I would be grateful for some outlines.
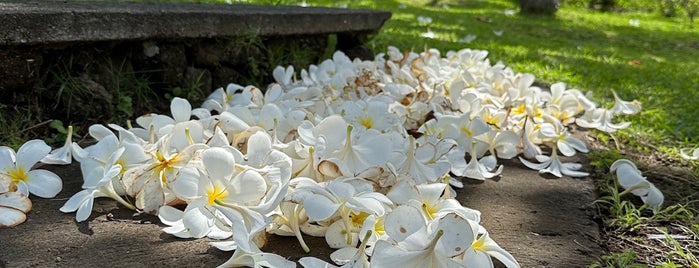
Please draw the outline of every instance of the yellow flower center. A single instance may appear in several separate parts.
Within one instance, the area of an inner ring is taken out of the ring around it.
[[[497,117],[493,116],[489,115],[491,114],[486,114],[485,117],[485,122],[490,125],[497,126],[499,123],[499,121]]]
[[[468,136],[472,136],[472,134],[473,134],[471,129],[470,129],[465,126],[461,126],[460,128],[461,132],[462,132],[468,135]]]
[[[424,201],[422,206],[423,210],[431,221],[434,217],[433,215],[439,211],[439,210],[436,206],[432,206],[431,204],[425,202]]]
[[[214,187],[208,190],[207,191],[207,204],[209,205],[213,205],[216,200],[221,201],[227,197],[228,195],[226,188],[220,185],[215,185]]]
[[[161,151],[157,151],[155,154],[156,158],[159,162],[154,169],[160,173],[161,180],[163,183],[167,183],[167,180],[166,173],[172,170],[174,164],[180,161],[178,153],[174,153],[169,159],[165,157]]]
[[[8,175],[12,178],[12,182],[16,184],[21,181],[26,181],[28,178],[28,174],[24,168],[19,166],[15,168],[10,170]]]
[[[125,159],[122,157],[118,159],[115,164],[119,164],[121,167],[120,173],[119,173],[120,175],[124,174],[125,170],[126,172],[126,168]]]
[[[369,215],[368,213],[364,212],[360,212],[359,214],[351,213],[351,215],[350,217],[353,225],[356,226],[361,226]]]
[[[373,120],[369,117],[363,117],[359,119],[359,123],[368,129],[370,129],[374,127],[374,124]]]
[[[516,115],[522,114],[526,113],[526,105],[523,103],[516,108],[512,110],[512,113]]]
[[[479,250],[480,252],[484,251],[485,247],[485,238],[484,240],[482,235],[480,238],[479,238],[475,241],[472,244],[473,249],[478,252]]]

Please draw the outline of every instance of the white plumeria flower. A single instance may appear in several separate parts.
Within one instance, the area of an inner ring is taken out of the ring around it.
[[[25,195],[18,192],[12,192],[8,191],[4,192],[0,189],[0,228],[5,227],[12,227],[18,225],[22,223],[26,220],[26,214],[31,210],[32,204],[29,198]]]
[[[366,183],[358,184],[353,184],[336,179],[326,184],[319,184],[307,178],[296,178],[292,184],[297,184],[296,188],[291,197],[292,201],[302,204],[309,218],[314,221],[325,221],[330,219],[337,215],[340,216],[342,226],[336,226],[345,230],[345,240],[342,246],[351,245],[357,240],[353,238],[356,232],[352,232],[353,226],[351,216],[352,213],[357,214],[364,212],[371,214],[382,216],[386,210],[386,206],[393,204],[387,197],[380,193],[370,190],[373,186]],[[342,242],[332,243],[337,245],[342,244]],[[361,186],[358,190],[355,185]]]
[[[59,148],[53,150],[45,157],[40,162],[47,164],[66,165],[72,163],[72,143],[73,127],[68,125],[67,131],[67,135],[66,140],[63,146]]]
[[[561,152],[565,156],[572,156],[576,154],[576,150],[587,154],[588,150],[585,143],[571,135],[568,131],[566,127],[561,124],[558,120],[552,117],[549,117],[553,123],[540,124],[540,133],[542,137],[549,140],[554,143],[553,147]]]
[[[509,130],[499,131],[492,130],[475,138],[484,143],[478,142],[476,146],[487,144],[487,151],[492,155],[502,159],[509,159],[513,158],[519,154],[518,148],[521,144],[520,137],[515,133]],[[477,152],[481,150],[476,150]]]
[[[680,150],[680,155],[684,158],[688,160],[698,160],[699,158],[699,148],[692,149],[684,148]],[[692,151],[691,155],[687,152]]]
[[[42,140],[30,140],[22,145],[16,153],[13,149],[4,146],[0,146],[0,177],[5,177],[9,179],[16,189],[16,191],[26,196],[32,194],[44,198],[51,198],[56,196],[62,189],[62,181],[60,177],[53,172],[41,169],[36,169],[32,170],[35,164],[48,155],[52,148]]]
[[[456,214],[465,219],[468,219],[474,222],[480,222],[480,212],[476,210],[463,207],[455,198],[448,198],[451,196],[450,189],[447,184],[441,183],[435,183],[415,185],[409,181],[402,181],[391,188],[387,195],[395,204],[411,206],[421,211],[423,215],[422,218],[427,221],[443,218],[448,214],[452,213]]]
[[[283,257],[273,253],[266,253],[261,251],[260,249],[253,245],[249,250],[244,250],[240,248],[236,249],[234,253],[229,260],[220,265],[219,267],[252,267],[259,268],[257,267],[278,268],[295,268],[296,266],[295,262],[290,261]]]
[[[629,19],[629,25],[633,27],[640,27],[640,21],[637,19]]]
[[[291,85],[293,81],[292,80],[294,73],[294,67],[289,65],[286,69],[281,66],[277,66],[273,71],[273,76],[276,82],[282,86],[282,87],[286,88]]]
[[[626,159],[619,159],[612,164],[610,168],[610,172],[615,172],[619,183],[625,190],[625,192],[630,192],[635,195],[641,197],[644,203],[648,204],[652,209],[659,209],[662,205],[664,201],[664,197],[661,191],[651,182],[647,181],[646,177],[643,177],[641,172],[634,163]]]
[[[399,206],[386,216],[385,225],[386,232],[390,238],[389,240],[381,240],[376,243],[372,257],[372,267],[462,267],[462,265],[453,258],[462,254],[472,245],[474,234],[474,229],[470,221],[453,214],[428,223],[414,219],[422,216],[418,209],[408,206]]]
[[[337,264],[343,266],[336,266],[314,257],[304,257],[299,260],[299,264],[306,268],[369,268],[371,266],[366,253],[366,248],[368,244],[369,238],[373,233],[369,230],[366,234],[359,247],[344,247],[337,250],[330,254],[330,258]]]
[[[428,142],[418,145],[413,137],[409,137],[409,142],[406,154],[406,158],[398,168],[398,173],[405,174],[414,179],[417,184],[431,182],[435,182],[451,169],[451,165],[446,156],[449,151],[456,146],[455,140],[447,139],[442,139],[435,143]]]
[[[430,39],[434,39],[436,38],[436,34],[430,30],[428,28],[428,31],[420,34],[421,37],[429,38]]]
[[[81,191],[72,196],[59,210],[65,213],[77,211],[76,216],[76,221],[81,222],[86,220],[91,215],[94,199],[98,197],[109,197],[120,202],[129,208],[134,209],[132,205],[125,201],[115,192],[113,184],[113,179],[119,175],[122,169],[121,165],[116,163],[118,158],[122,155],[125,150],[124,148],[120,148],[112,154],[110,158],[104,166],[97,166],[84,177],[84,183]]]
[[[607,109],[603,108],[597,108],[586,111],[583,116],[576,119],[576,124],[582,127],[589,128],[594,128],[608,133],[612,133],[620,129],[627,128],[632,123],[628,122],[613,123],[613,112]]]
[[[642,109],[642,105],[639,101],[635,100],[631,101],[625,101],[620,98],[619,97],[616,92],[612,90],[613,95],[615,100],[614,105],[610,110],[613,114],[634,115],[639,113]]]
[[[464,43],[469,44],[478,38],[477,37],[477,36],[473,34],[469,34],[464,37],[458,40],[459,43]]]
[[[191,145],[180,151],[175,151],[170,147],[171,143],[168,140],[171,136],[165,136],[158,141],[150,153],[152,158],[144,163],[130,169],[126,170],[121,180],[128,194],[132,196],[136,197],[136,207],[150,214],[156,214],[160,207],[170,202],[175,200],[176,196],[172,192],[170,184],[174,181],[181,168],[184,168],[199,150],[206,148],[206,145],[199,143]]]
[[[432,22],[432,18],[427,16],[418,16],[417,19],[419,25],[424,26],[425,26],[431,23]]]
[[[534,158],[540,163],[533,163],[526,160],[519,156],[520,161],[526,166],[532,169],[537,170],[541,173],[548,173],[552,174],[557,177],[561,177],[564,175],[572,177],[584,177],[589,175],[589,173],[580,171],[579,170],[583,166],[578,163],[563,163],[558,155],[556,150],[553,150],[551,156],[542,155],[538,155]]]
[[[488,233],[483,227],[479,226],[481,234],[474,238],[473,242],[470,248],[464,252],[463,259],[463,264],[467,267],[488,267],[493,268],[494,264],[492,260],[492,257],[496,258],[508,268],[519,268],[520,266],[513,256],[502,248],[490,237]]]
[[[578,171],[583,166],[578,163],[563,163],[558,155],[559,149],[564,156],[573,156],[575,151],[588,152],[587,148],[583,142],[571,136],[563,125],[555,119],[552,119],[555,124],[547,123],[540,124],[540,135],[545,138],[553,142],[551,156],[540,155],[536,155],[535,158],[540,163],[536,164],[528,161],[519,156],[520,161],[526,166],[539,171],[539,173],[549,173],[559,177],[566,175],[572,177],[581,177],[588,176],[589,173]]]
[[[300,226],[308,221],[308,217],[306,216],[302,206],[293,202],[283,201],[279,206],[279,210],[273,217],[272,227],[267,230],[270,233],[285,236],[295,236],[299,242],[302,248],[306,253],[310,252],[310,249],[305,242],[301,233],[301,228]]]
[[[496,159],[494,155],[490,155],[485,157],[477,158],[476,151],[477,143],[483,143],[474,139],[470,155],[470,161],[466,162],[462,152],[456,150],[452,151],[455,153],[449,153],[448,156],[452,164],[451,171],[457,176],[461,176],[473,179],[482,180],[489,179],[499,175],[504,168],[502,165],[496,167]],[[449,182],[453,185],[460,188],[464,186],[459,182],[455,180]]]

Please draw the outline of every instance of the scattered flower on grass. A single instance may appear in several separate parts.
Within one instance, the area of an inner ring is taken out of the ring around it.
[[[458,40],[459,43],[462,43],[469,44],[474,41],[477,37],[477,36],[473,34],[469,34],[464,37]]]
[[[699,148],[692,149],[686,148],[682,148],[680,151],[681,156],[686,159],[689,160],[699,160]],[[691,155],[687,152],[690,152],[691,150]]]
[[[432,18],[427,16],[418,16],[417,18],[418,24],[422,26],[426,26],[432,23]]]
[[[656,210],[660,208],[664,201],[664,197],[661,191],[651,182],[647,181],[646,177],[643,177],[641,172],[634,163],[626,159],[620,159],[611,164],[610,171],[615,173],[619,183],[625,190],[622,194],[629,192],[639,197],[652,208]]]

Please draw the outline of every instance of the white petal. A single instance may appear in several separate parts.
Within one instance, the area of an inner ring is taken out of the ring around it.
[[[475,251],[471,246],[465,253],[463,259],[463,264],[467,267],[494,267],[493,262],[490,256],[483,252]]]
[[[247,204],[251,202],[259,202],[264,196],[267,190],[267,186],[264,178],[257,172],[253,170],[247,170],[235,176],[230,182],[230,187],[227,188],[229,194],[226,200],[241,204]]]
[[[221,123],[220,127],[224,132],[239,133],[246,130],[251,127],[241,119],[235,115],[227,111],[220,114],[219,119]]]
[[[189,206],[185,211],[182,220],[183,225],[188,229],[192,237],[197,238],[201,238],[205,236],[209,231],[211,227],[209,224],[209,220],[204,213],[203,214],[200,207],[193,207]]]
[[[14,169],[15,167],[15,156],[16,156],[15,152],[11,148],[4,146],[0,146],[0,171],[7,173],[10,169]]]
[[[436,245],[436,250],[445,255],[452,257],[463,253],[473,242],[475,235],[469,221],[457,216],[456,214],[452,214],[446,216],[439,221],[439,229],[444,231],[444,235],[439,240]]]
[[[407,251],[397,246],[391,245],[390,242],[383,240],[378,240],[375,246],[371,261],[372,267],[386,268],[395,267],[421,267],[420,262],[429,257],[429,253],[425,251]]]
[[[191,110],[192,112],[191,104],[185,99],[176,97],[172,99],[170,107],[173,118],[176,122],[182,122],[189,121],[191,116]]]
[[[627,165],[631,166],[632,168],[637,170],[637,168],[635,164],[631,161],[627,159],[618,159],[610,166],[610,170],[611,172],[615,172],[618,168],[622,166]],[[640,170],[638,173],[640,174]]]
[[[340,205],[335,203],[326,197],[318,194],[313,194],[304,199],[303,203],[303,207],[305,208],[307,216],[312,220],[317,221],[321,221],[326,220],[332,216],[336,212]]]
[[[568,144],[564,142],[560,141],[557,144],[557,148],[562,155],[567,156],[571,156],[575,155],[576,151]]]
[[[201,154],[203,164],[211,178],[220,179],[228,179],[234,172],[235,159],[232,154],[225,149],[221,148],[211,148],[204,150]]]
[[[263,132],[257,132],[251,136],[248,141],[247,148],[248,156],[247,154],[248,161],[251,165],[260,167],[259,165],[263,164],[266,158],[269,154],[271,150],[271,137],[267,133]]]
[[[176,180],[172,184],[172,189],[175,194],[179,197],[185,199],[194,199],[200,195],[199,190],[199,185],[200,181],[205,181],[205,179],[200,177],[200,172],[196,168],[192,167],[181,168]]]
[[[26,216],[24,212],[12,208],[0,206],[0,227],[12,227],[22,223],[26,220]]]
[[[6,192],[4,193],[0,193],[0,206],[8,207],[16,209],[25,213],[29,212],[31,210],[32,204],[28,197],[17,192]]]
[[[27,180],[27,184],[30,192],[33,194],[43,198],[53,198],[61,191],[62,187],[62,181],[60,177],[54,173],[50,171],[38,169],[39,170],[33,170],[28,173]]]
[[[89,198],[93,198],[90,190],[83,190],[75,194],[59,209],[61,212],[68,213],[76,211],[85,200],[85,199]]]
[[[386,234],[394,240],[398,242],[402,241],[425,226],[422,213],[416,208],[409,206],[399,206],[391,212],[386,215],[384,222],[384,227]]]
[[[31,140],[22,145],[17,152],[16,159],[16,163],[17,167],[23,168],[28,171],[35,164],[46,156],[51,151],[51,147],[49,146],[42,140],[34,139],[36,140]]]
[[[326,262],[320,259],[313,257],[302,257],[298,262],[305,268],[339,268],[339,267]]]
[[[339,265],[343,265],[353,260],[353,259],[358,252],[359,251],[357,248],[353,247],[345,247],[339,249],[335,251],[330,254],[330,257],[332,261]]]
[[[632,166],[628,165],[621,165],[616,168],[616,174],[620,185],[625,189],[632,187],[646,181],[646,178],[642,176],[640,172]]]
[[[267,253],[261,252],[263,253],[258,253],[253,255],[254,260],[255,260],[257,265],[264,267],[277,268],[277,267],[282,268],[295,268],[297,263],[292,262],[281,256],[273,253]]]
[[[487,232],[486,232],[481,239],[485,239],[483,247],[485,252],[489,255],[496,258],[506,265],[507,268],[519,268],[520,266],[513,256],[508,252],[502,248],[491,238]]]
[[[93,202],[94,204],[94,198],[90,197],[84,200],[81,204],[77,211],[76,216],[76,221],[80,222],[84,221],[89,218],[92,212]]]
[[[352,234],[352,243],[348,245],[347,242],[347,232],[351,232],[351,230],[346,230],[343,220],[338,220],[332,223],[328,228],[325,233],[325,240],[329,247],[334,249],[338,249],[346,247],[351,247],[355,246],[357,241],[356,234]]]
[[[180,210],[170,206],[162,206],[158,211],[158,216],[162,223],[169,225],[174,225],[181,221],[184,215],[184,212]]]
[[[664,201],[664,197],[661,191],[652,184],[651,185],[649,191],[647,195],[641,197],[644,202],[646,203],[651,207],[657,209],[661,207]]]
[[[91,136],[97,140],[101,140],[105,137],[110,136],[114,136],[114,133],[108,128],[103,125],[99,124],[94,124],[89,127],[88,131]]]

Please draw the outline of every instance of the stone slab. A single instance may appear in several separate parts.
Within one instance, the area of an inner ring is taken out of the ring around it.
[[[0,1],[0,46],[34,45],[90,41],[100,41],[156,39],[205,38],[227,36],[238,36],[252,33],[263,36],[288,35],[307,35],[341,33],[375,33],[392,14],[387,11],[314,7],[286,6],[270,6],[234,4],[150,3],[42,1],[32,0],[30,1]]]

